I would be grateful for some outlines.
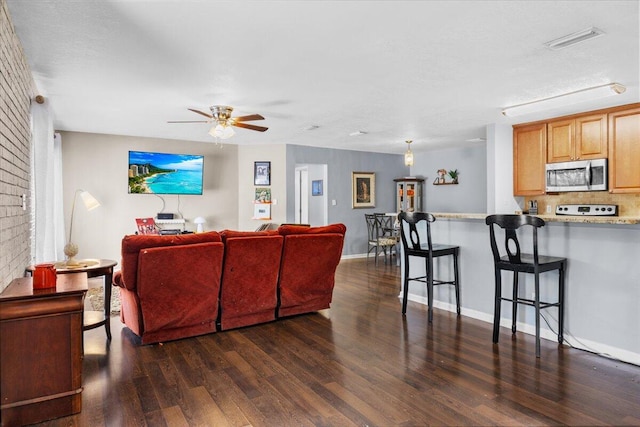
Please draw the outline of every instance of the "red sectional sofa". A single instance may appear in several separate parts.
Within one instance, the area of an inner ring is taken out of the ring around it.
[[[123,238],[121,270],[114,275],[113,284],[121,288],[121,321],[146,344],[183,338],[271,321],[283,317],[330,308],[335,272],[341,256],[346,228],[342,223],[321,227],[308,227],[284,225],[275,230],[256,232],[226,231],[167,236],[130,235]]]

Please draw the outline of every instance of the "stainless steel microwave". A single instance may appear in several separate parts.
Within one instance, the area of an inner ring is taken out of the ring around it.
[[[588,160],[546,164],[546,192],[591,191],[602,191],[607,190],[607,159]]]

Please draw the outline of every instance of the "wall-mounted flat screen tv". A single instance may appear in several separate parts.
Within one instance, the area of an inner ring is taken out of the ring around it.
[[[129,151],[128,162],[128,192],[143,194],[198,195],[203,194],[203,171],[204,157],[200,155],[177,154],[135,151]]]

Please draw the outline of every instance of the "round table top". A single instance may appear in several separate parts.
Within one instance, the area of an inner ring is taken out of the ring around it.
[[[106,268],[111,268],[117,265],[117,261],[108,259],[83,259],[77,260],[77,264],[67,266],[66,261],[50,262],[50,264],[54,264],[57,272],[85,272],[91,270]],[[35,265],[31,265],[26,268],[26,271],[31,272],[35,271]]]

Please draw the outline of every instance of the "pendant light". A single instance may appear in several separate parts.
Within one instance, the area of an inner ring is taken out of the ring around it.
[[[404,161],[406,166],[413,166],[414,162],[414,158],[413,153],[411,150],[410,145],[412,142],[412,140],[407,140],[406,142],[408,145],[407,151],[404,155]]]

